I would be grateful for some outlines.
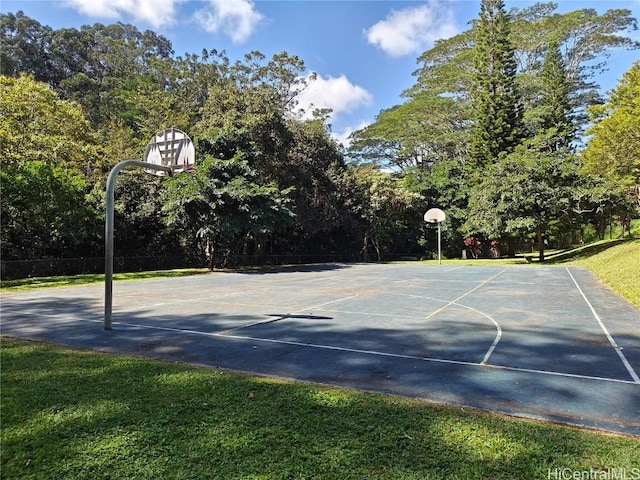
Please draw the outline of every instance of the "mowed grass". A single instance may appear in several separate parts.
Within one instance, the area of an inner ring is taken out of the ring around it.
[[[1,441],[2,479],[15,479],[425,479],[545,479],[555,471],[593,471],[603,476],[615,468],[640,473],[640,439],[479,412],[466,408],[439,406],[416,400],[246,375],[213,369],[180,365],[118,355],[103,354],[4,338],[1,345],[2,423]]]
[[[43,277],[39,277],[0,281],[0,291],[17,291],[44,288],[74,286],[105,282],[105,274],[80,274],[78,275],[67,275]],[[113,274],[113,280],[117,281],[136,280],[148,278],[177,277],[210,273],[209,269],[192,269],[184,269],[123,273],[117,273]]]
[[[585,266],[610,287],[631,302],[640,307],[640,240],[621,242],[610,248],[605,249],[593,255],[574,259],[571,264]]]

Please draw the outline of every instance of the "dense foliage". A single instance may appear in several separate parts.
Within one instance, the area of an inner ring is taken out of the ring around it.
[[[381,112],[373,124],[356,133],[348,152],[332,138],[325,110],[308,120],[296,113],[297,99],[306,86],[304,61],[285,52],[267,58],[257,51],[234,63],[214,49],[176,57],[167,38],[122,23],[54,30],[19,12],[0,15],[0,64],[1,252],[3,260],[102,255],[105,175],[121,160],[140,157],[149,139],[164,128],[175,127],[190,133],[196,147],[197,173],[161,179],[135,170],[119,175],[116,191],[116,250],[131,255],[189,255],[213,265],[230,263],[240,255],[253,263],[273,254],[359,254],[364,260],[394,253],[421,256],[434,248],[434,233],[425,227],[420,213],[433,206],[444,208],[449,216],[443,233],[448,255],[460,255],[466,237],[507,241],[511,255],[529,234],[568,243],[577,239],[585,225],[592,224],[600,235],[614,216],[626,222],[637,213],[633,191],[639,185],[637,125],[640,80],[636,63],[603,106],[592,73],[603,69],[613,48],[639,48],[624,32],[637,26],[627,10],[611,10],[601,15],[589,9],[556,15],[553,3],[506,12],[502,0],[483,0],[479,18],[468,31],[440,42],[420,56],[415,85],[404,93],[406,102]],[[582,152],[579,140],[586,129],[588,144]]]
[[[542,260],[545,245],[554,240],[558,247],[583,240],[584,229],[593,227],[602,239],[606,225],[616,220],[625,223],[638,214],[630,187],[621,192],[619,177],[611,181],[611,170],[581,167],[582,163],[593,165],[603,160],[603,150],[594,150],[605,119],[611,120],[631,144],[638,146],[637,128],[626,128],[634,114],[623,116],[620,103],[610,102],[603,107],[598,85],[594,81],[595,74],[605,69],[613,48],[637,49],[640,44],[623,35],[625,31],[637,29],[637,21],[628,10],[610,10],[600,15],[591,8],[557,15],[554,3],[540,3],[526,9],[506,11],[501,0],[482,0],[479,18],[464,33],[436,42],[435,47],[420,55],[415,85],[404,92],[405,103],[381,112],[373,124],[354,134],[350,154],[362,161],[375,162],[416,178],[416,188],[425,195],[429,205],[447,210],[447,243],[456,255],[468,244],[486,251],[499,240],[508,247],[502,253],[514,254],[516,247],[527,248],[536,240]],[[624,185],[640,185],[637,170],[627,168],[639,158],[634,152],[623,163]],[[623,81],[636,86],[634,101],[638,102],[637,85],[631,70]],[[635,152],[634,147],[626,144],[625,151]],[[614,108],[620,115],[611,119]]]

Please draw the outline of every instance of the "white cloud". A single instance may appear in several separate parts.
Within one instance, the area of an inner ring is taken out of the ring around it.
[[[77,10],[81,13],[90,17],[119,18],[123,15],[130,15],[136,20],[144,21],[156,28],[166,25],[173,24],[176,16],[176,5],[184,0],[67,0],[66,5]]]
[[[431,0],[426,4],[415,7],[392,11],[385,20],[380,21],[364,32],[369,43],[377,46],[389,55],[397,57],[412,54],[420,53],[425,50],[438,39],[450,37],[460,32],[455,23],[455,17],[452,9],[441,4],[436,0]]]
[[[314,80],[311,79],[312,74],[306,77],[309,83],[308,87],[299,94],[297,98],[298,102],[298,107],[305,110],[304,118],[310,118],[314,109],[319,108],[328,108],[333,109],[332,118],[341,113],[348,113],[361,106],[371,105],[373,99],[372,95],[365,89],[350,82],[344,74],[336,78],[330,76],[325,79],[318,74]]]
[[[196,21],[209,33],[217,33],[221,32],[230,37],[233,42],[237,44],[243,43],[249,38],[260,23],[264,20],[264,16],[256,10],[253,0],[208,0],[208,7],[198,10],[195,14]]]
[[[351,141],[348,137],[354,132],[363,129],[372,123],[369,121],[362,121],[355,127],[350,125],[342,127],[340,131],[334,132],[332,133],[332,137],[334,138],[341,144],[346,148],[350,147]]]

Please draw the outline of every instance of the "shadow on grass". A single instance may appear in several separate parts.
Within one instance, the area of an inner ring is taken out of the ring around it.
[[[631,239],[627,240],[611,240],[598,242],[574,249],[562,252],[554,255],[550,255],[545,258],[544,264],[560,264],[572,261],[586,259],[628,241],[634,241]]]
[[[2,436],[2,468],[5,478],[141,478],[276,478],[383,478],[406,479],[429,478],[547,478],[549,469],[602,470],[640,467],[640,447],[635,439],[602,435],[540,423],[501,418],[467,409],[436,406],[413,400],[231,373],[214,369],[192,367],[3,339],[2,358],[3,423]]]

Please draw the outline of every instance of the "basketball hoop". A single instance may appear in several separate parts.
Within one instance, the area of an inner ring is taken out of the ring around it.
[[[440,225],[446,218],[445,213],[441,210],[437,208],[431,208],[426,212],[424,216],[424,220],[428,223],[432,224],[436,224],[438,229],[438,261],[441,265],[441,229]]]
[[[437,208],[431,208],[426,212],[424,216],[424,220],[429,223],[438,223],[443,222],[446,218],[445,213],[441,210]]]
[[[195,172],[195,151],[193,143],[187,134],[175,128],[169,128],[153,137],[147,147],[144,154],[144,161],[134,160],[125,160],[118,163],[108,175],[106,187],[105,243],[105,305],[104,326],[105,330],[112,330],[112,295],[114,244],[113,238],[114,210],[114,194],[116,177],[121,170],[127,167],[143,168],[146,172],[162,176],[182,172]]]
[[[144,154],[144,161],[152,164],[171,167],[172,173],[191,172],[195,171],[195,151],[193,143],[187,134],[176,128],[168,128],[158,134],[152,138],[147,147]],[[167,173],[163,171],[153,170],[147,170],[147,172],[163,176]]]

